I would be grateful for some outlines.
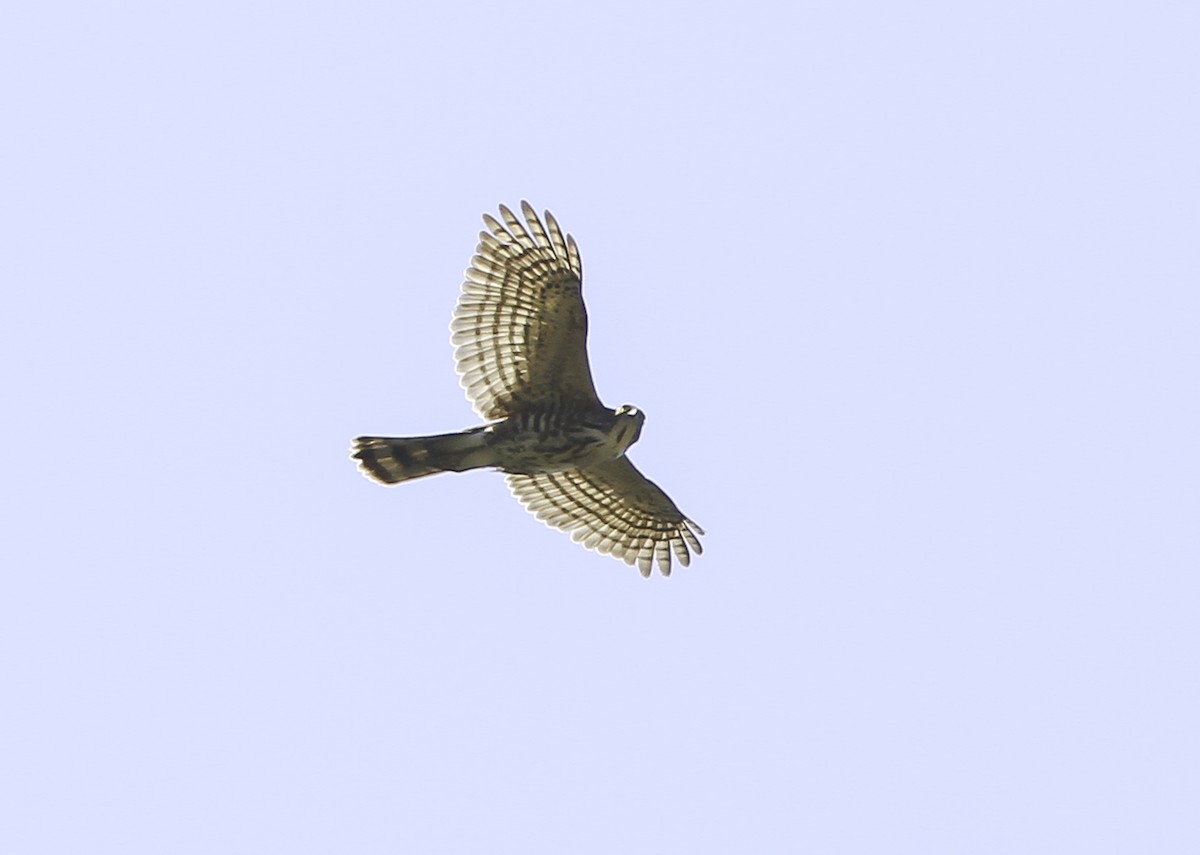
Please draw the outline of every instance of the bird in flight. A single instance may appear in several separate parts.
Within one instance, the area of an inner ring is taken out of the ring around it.
[[[700,555],[702,528],[682,514],[673,501],[630,462],[625,451],[639,438],[646,415],[629,404],[612,410],[601,403],[594,386],[586,349],[587,319],[582,293],[582,266],[577,245],[547,210],[544,225],[528,202],[520,203],[524,222],[505,206],[499,207],[500,219],[484,214],[486,227],[467,270],[451,325],[457,372],[475,411],[490,423],[456,433],[408,438],[361,436],[353,441],[353,455],[364,474],[384,484],[394,484],[442,472],[492,467],[506,473],[510,490],[539,520],[567,532],[583,546],[622,559],[648,577],[655,562],[663,575],[670,575],[673,557],[687,567],[691,551]]]

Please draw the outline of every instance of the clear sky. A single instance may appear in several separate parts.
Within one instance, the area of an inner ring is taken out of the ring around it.
[[[3,413],[3,594],[0,598],[0,851],[11,853],[1016,853],[1200,852],[1200,64],[1195,3],[351,3],[35,3],[10,8],[0,29]],[[477,423],[454,374],[447,324],[485,212],[525,199],[552,211],[582,247],[596,386],[606,404],[636,403],[649,417],[631,458],[707,531],[705,555],[667,580],[584,550],[523,511],[494,472],[448,475],[387,489],[363,479],[347,456],[355,434],[431,434]]]

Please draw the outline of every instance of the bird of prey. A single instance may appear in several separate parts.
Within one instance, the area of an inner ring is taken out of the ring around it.
[[[612,410],[601,403],[594,387],[586,349],[587,318],[582,295],[582,266],[577,245],[547,210],[544,225],[530,204],[521,202],[524,223],[503,204],[499,221],[488,213],[450,325],[457,369],[469,400],[488,424],[451,434],[406,438],[363,436],[354,440],[353,455],[364,474],[385,484],[395,484],[437,473],[491,467],[505,472],[510,490],[540,521],[568,532],[585,547],[622,559],[648,577],[655,562],[663,575],[670,575],[673,554],[682,566],[690,564],[689,550],[701,554],[700,527],[681,513],[673,501],[630,462],[625,451],[640,437],[645,414],[629,404]]]

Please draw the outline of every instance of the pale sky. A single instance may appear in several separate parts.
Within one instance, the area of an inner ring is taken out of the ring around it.
[[[1192,853],[1200,850],[1200,111],[1199,7],[1186,3],[386,3],[64,3],[14,6],[0,29],[3,409],[4,593],[0,600],[0,851],[8,853],[864,853]],[[495,472],[446,475],[386,489],[362,478],[347,455],[354,435],[443,433],[477,423],[454,372],[447,324],[485,212],[524,199],[553,212],[582,249],[596,386],[607,405],[636,404],[649,418],[629,457],[707,531],[704,555],[666,580],[585,550],[524,512]]]

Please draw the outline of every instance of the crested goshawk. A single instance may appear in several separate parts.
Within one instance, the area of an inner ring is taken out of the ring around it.
[[[501,221],[484,214],[486,226],[466,275],[451,325],[457,370],[470,401],[488,424],[452,434],[405,438],[363,436],[354,440],[353,455],[366,475],[389,485],[441,472],[493,467],[506,473],[510,490],[539,520],[568,532],[582,545],[624,560],[648,576],[655,561],[663,575],[671,573],[672,553],[683,566],[690,564],[689,548],[699,555],[701,528],[682,514],[672,500],[628,461],[626,451],[639,437],[646,416],[628,404],[612,410],[601,403],[594,387],[586,349],[587,318],[581,292],[582,267],[577,246],[547,211],[544,225],[528,202],[521,202],[524,223],[505,206],[500,206]]]

